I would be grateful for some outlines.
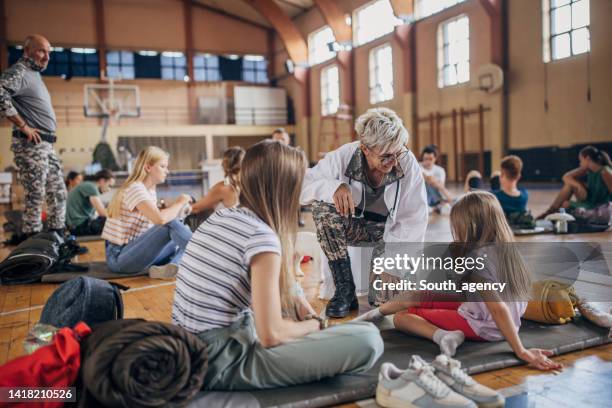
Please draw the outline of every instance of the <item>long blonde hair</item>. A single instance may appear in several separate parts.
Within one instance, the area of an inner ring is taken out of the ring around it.
[[[492,244],[499,250],[499,265],[496,265],[498,282],[508,282],[508,289],[504,291],[503,298],[517,300],[527,299],[531,290],[531,277],[522,257],[516,248],[514,235],[506,219],[500,204],[494,195],[485,191],[474,191],[465,195],[452,207],[450,218],[453,237],[455,242],[454,249],[463,257],[473,250]]]
[[[281,302],[283,314],[297,320],[296,307],[293,297],[295,282],[294,252],[298,221],[299,199],[302,184],[307,164],[306,157],[302,151],[275,141],[265,140],[247,149],[242,165],[240,180],[240,201],[241,205],[251,210],[273,230],[278,235],[281,245],[281,265],[280,282]]]
[[[116,193],[109,205],[108,210],[108,214],[110,218],[115,218],[119,216],[124,192],[132,183],[144,181],[148,174],[144,167],[148,166],[152,166],[161,160],[169,157],[169,154],[160,148],[155,146],[148,146],[139,153],[136,160],[132,172]]]

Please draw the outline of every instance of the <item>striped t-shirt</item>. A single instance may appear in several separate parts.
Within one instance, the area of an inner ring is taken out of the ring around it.
[[[133,182],[123,193],[119,218],[107,218],[102,234],[102,238],[116,245],[125,245],[149,229],[153,225],[150,221],[136,209],[137,205],[145,201],[151,201],[155,206],[157,201],[156,192],[147,189],[142,182]]]
[[[251,306],[250,264],[252,257],[263,252],[282,253],[279,239],[275,232],[252,211],[243,207],[221,209],[211,215],[193,234],[180,263],[177,278],[172,314],[172,322],[192,333],[198,333],[215,328],[228,326],[243,315]]]

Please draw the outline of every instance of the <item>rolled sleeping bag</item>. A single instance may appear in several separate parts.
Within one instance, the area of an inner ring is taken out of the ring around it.
[[[202,388],[208,362],[205,343],[196,336],[177,326],[159,322],[149,322],[137,319],[107,321],[93,328],[93,333],[82,344],[82,356],[81,374],[79,382],[79,407],[128,407],[132,408],[157,407],[184,407]]]
[[[129,289],[125,286],[86,276],[81,276],[72,279],[62,284],[54,291],[45,304],[40,319],[40,323],[48,324],[58,328],[65,327],[73,327],[79,322],[83,321],[91,327],[104,322],[123,318],[123,303],[120,289]]]
[[[48,272],[60,259],[62,245],[64,244],[64,240],[57,233],[51,232],[46,232],[37,234],[23,242],[14,249],[5,260],[0,263],[0,282],[5,285],[9,285],[31,283],[40,281],[41,276]]]

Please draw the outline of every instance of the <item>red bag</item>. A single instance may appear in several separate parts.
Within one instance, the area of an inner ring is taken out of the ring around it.
[[[40,348],[30,355],[19,357],[7,363],[0,367],[0,387],[45,387],[66,388],[72,386],[76,381],[81,364],[80,351],[80,341],[92,332],[85,322],[80,322],[73,329],[65,327],[59,330],[53,338],[53,343]],[[11,408],[32,406],[50,408],[63,406],[64,402],[22,402],[20,403],[7,403]]]

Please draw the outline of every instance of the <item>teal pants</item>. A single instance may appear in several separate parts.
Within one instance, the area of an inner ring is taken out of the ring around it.
[[[210,330],[199,334],[199,337],[207,343],[208,361],[208,370],[204,382],[206,390],[250,390],[282,387],[316,381],[343,373],[350,374],[361,373],[371,368],[383,352],[383,342],[378,329],[373,324],[366,322],[357,322],[336,325],[324,330],[310,334],[299,339],[271,348],[264,348],[257,339],[252,313],[245,316],[228,327]]]

